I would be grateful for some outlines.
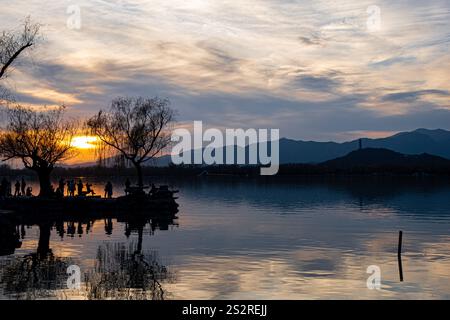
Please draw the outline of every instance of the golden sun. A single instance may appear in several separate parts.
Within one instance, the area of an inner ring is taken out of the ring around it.
[[[98,138],[93,136],[76,136],[74,137],[73,137],[71,142],[72,146],[78,149],[92,149],[96,148],[96,145],[98,141]]]

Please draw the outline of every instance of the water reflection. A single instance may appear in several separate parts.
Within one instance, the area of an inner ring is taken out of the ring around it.
[[[173,274],[169,272],[167,267],[161,264],[158,260],[158,251],[143,250],[143,238],[145,225],[149,222],[151,235],[157,230],[167,230],[169,225],[175,224],[172,219],[151,219],[150,221],[140,218],[135,218],[121,221],[125,223],[125,235],[128,239],[133,232],[137,233],[138,237],[137,242],[132,241],[127,244],[123,243],[107,243],[98,247],[97,255],[94,270],[85,275],[86,293],[88,299],[140,299],[165,300],[166,293],[163,287],[163,282],[168,281],[173,278]],[[112,219],[104,219],[106,234],[112,234],[113,228],[113,223]]]
[[[66,281],[67,277],[66,271],[70,263],[70,259],[55,256],[50,247],[50,241],[51,225],[48,223],[43,223],[39,225],[39,238],[36,251],[21,257],[8,261],[6,265],[2,267],[2,271],[0,275],[0,281],[3,285],[4,289],[4,293],[18,299],[34,299],[54,296],[55,290],[60,289]],[[21,232],[22,240],[25,236],[25,230],[22,225]]]
[[[3,222],[0,225],[0,256],[4,256],[14,254],[15,250],[21,247],[22,243],[20,240],[21,234],[19,231],[19,227],[11,223]],[[24,226],[22,226],[21,229],[24,234]]]
[[[28,255],[50,250],[54,258],[81,265],[83,272],[83,291],[76,296],[85,299],[281,299],[340,298],[351,299],[372,298],[376,299],[407,298],[450,298],[450,203],[448,199],[450,184],[449,180],[374,178],[334,179],[258,180],[207,177],[166,183],[180,190],[180,211],[178,220],[144,219],[130,217],[56,221],[51,222],[50,246],[40,245],[49,236],[35,223],[12,225],[0,225],[0,261],[19,260]],[[382,273],[382,287],[380,291],[366,289],[367,269],[371,265],[380,266]],[[403,283],[399,278],[398,230],[404,230],[402,259]],[[0,297],[11,297],[13,289],[4,275],[0,281]],[[60,291],[54,296],[71,298],[71,292]],[[0,272],[7,270],[6,264]]]
[[[432,218],[436,218],[436,215],[450,215],[450,203],[447,199],[450,192],[450,179],[446,178],[386,177],[363,177],[300,177],[273,179],[263,179],[215,178],[205,178],[192,181],[181,181],[177,187],[188,193],[190,198],[196,198],[211,202],[218,201],[230,204],[246,203],[276,212],[280,214],[295,214],[304,209],[308,210],[312,208],[335,207],[341,204],[351,205],[362,210],[381,207],[393,209],[402,214],[414,214],[426,219],[427,212],[433,212]]]
[[[139,240],[137,244],[133,242],[128,245],[121,243],[109,243],[99,246],[94,271],[90,272],[85,275],[85,280],[87,299],[123,299],[164,300],[167,295],[162,284],[172,277],[167,268],[158,261],[158,256],[157,252],[142,252],[142,242]]]
[[[17,299],[58,298],[67,298],[74,294],[79,298],[94,299],[146,299],[163,300],[167,295],[162,284],[173,277],[166,266],[159,262],[158,252],[154,250],[143,250],[143,238],[144,228],[148,225],[152,233],[158,229],[167,230],[169,225],[175,224],[172,218],[146,218],[141,216],[137,218],[121,221],[125,226],[124,234],[128,238],[135,232],[138,236],[137,242],[132,241],[127,244],[118,242],[99,244],[94,268],[84,273],[81,291],[75,292],[67,289],[68,266],[79,263],[76,258],[59,256],[54,254],[50,244],[52,229],[62,241],[66,235],[70,237],[88,235],[95,223],[103,223],[106,235],[112,235],[114,228],[113,219],[78,221],[46,221],[38,224],[39,235],[35,251],[21,256],[12,256],[16,249],[21,248],[22,243],[27,237],[27,230],[29,226],[21,225],[1,224],[0,235],[2,242],[1,256],[10,256],[10,259],[1,260],[0,279],[2,294],[6,297]]]

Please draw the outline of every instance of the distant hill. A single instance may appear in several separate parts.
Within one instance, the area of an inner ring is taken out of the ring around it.
[[[389,137],[376,139],[363,138],[362,143],[364,148],[380,148],[389,149],[400,153],[412,155],[426,153],[450,159],[450,131],[439,129],[434,130],[422,129],[418,129],[411,132],[402,132]],[[357,150],[359,146],[359,139],[343,143],[329,142],[298,141],[287,139],[280,139],[280,163],[318,163],[344,156],[354,150]]]
[[[407,155],[386,149],[378,148],[367,148],[351,152],[345,156],[341,157],[321,163],[320,165],[323,166],[335,169],[348,169],[360,167],[370,168],[387,167],[418,168],[450,168],[450,160],[441,157],[428,154],[425,153],[417,155]]]
[[[363,144],[365,147],[390,149],[405,154],[417,154],[426,153],[435,155],[450,159],[450,132],[442,129],[431,130],[425,129],[418,129],[411,132],[404,132],[382,139],[363,139]]]
[[[420,154],[424,153],[450,159],[450,131],[439,129],[432,130],[428,129],[419,129],[409,132],[402,132],[389,137],[376,139],[364,138],[361,139],[364,148],[377,148],[388,149],[400,153],[409,155]],[[341,143],[333,142],[322,142],[295,140],[284,138],[280,140],[280,164],[320,163],[337,158],[342,157],[359,148],[359,139]],[[145,164],[148,166],[168,166],[171,162],[171,156],[163,156]],[[88,166],[95,165],[95,163],[83,163],[75,166]],[[248,159],[248,145],[245,151]],[[192,151],[188,151],[192,155]]]

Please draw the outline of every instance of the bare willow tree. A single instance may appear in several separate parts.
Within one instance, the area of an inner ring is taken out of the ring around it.
[[[169,126],[174,120],[174,112],[169,106],[169,101],[166,99],[137,97],[139,98],[121,97],[114,99],[108,112],[101,111],[86,122],[92,135],[96,135],[103,144],[117,154],[121,155],[136,168],[138,179],[138,187],[143,188],[143,183],[142,164],[152,159],[163,150],[167,147],[170,142],[170,134]]]
[[[28,17],[23,24],[22,30],[18,31],[3,31],[0,35],[0,79],[7,77],[7,71],[25,50],[34,46],[36,42],[39,37],[40,25],[32,22],[30,18]]]
[[[2,83],[7,76],[13,65],[23,53],[25,51],[33,48],[40,37],[40,24],[33,23],[29,17],[27,17],[20,30],[8,31],[0,31],[0,102],[13,101],[14,98],[7,88]]]
[[[36,172],[38,176],[40,184],[40,196],[46,197],[52,195],[53,191],[50,180],[50,176],[55,164],[71,157],[75,155],[75,150],[72,145],[72,139],[77,131],[77,122],[74,120],[65,120],[64,115],[65,107],[63,106],[54,109],[39,111],[20,106],[15,106],[7,110],[7,117],[8,122],[0,134],[0,153],[4,161],[15,159],[20,159],[26,168],[30,169]]]

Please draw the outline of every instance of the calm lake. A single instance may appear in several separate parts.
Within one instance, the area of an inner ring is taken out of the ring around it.
[[[214,299],[413,299],[450,298],[450,181],[434,181],[430,179],[364,178],[310,178],[275,180],[216,177],[205,177],[166,182],[179,191],[179,218],[172,221],[151,220],[143,222],[104,220],[84,222],[70,221],[50,226],[16,226],[21,241],[14,252],[0,256],[0,299],[7,299]],[[66,268],[77,264],[81,273],[81,289],[67,289]],[[366,283],[368,266],[379,266],[381,274],[381,290],[369,290]],[[397,248],[399,230],[403,230],[403,245],[402,264],[404,281],[400,282]],[[122,194],[122,178],[114,181],[114,196]],[[105,182],[91,180],[99,194]],[[42,258],[37,252],[44,246],[51,253]],[[34,194],[39,189],[33,184]],[[50,238],[41,236],[49,232]]]

